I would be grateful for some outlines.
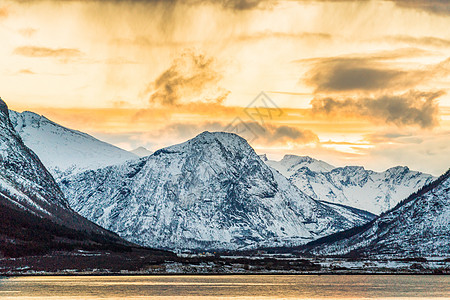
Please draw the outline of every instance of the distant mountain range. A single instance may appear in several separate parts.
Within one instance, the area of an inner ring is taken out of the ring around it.
[[[401,202],[394,208],[365,225],[326,237],[313,242],[306,247],[310,253],[317,255],[342,255],[356,257],[376,256],[387,257],[450,257],[450,170],[436,180]]]
[[[303,192],[313,198],[346,205],[369,211],[375,214],[380,214],[390,209],[402,200],[425,185],[436,179],[431,175],[409,170],[407,167],[394,167],[382,172],[376,172],[367,170],[360,166],[349,166],[337,168],[325,162],[305,156],[286,155],[282,160],[278,161],[269,160],[264,156],[262,156],[263,160],[270,166],[276,169]]]
[[[118,237],[81,217],[74,210],[91,221],[112,231],[129,241],[148,246],[169,249],[211,250],[250,249],[261,247],[294,247],[317,239],[320,244],[309,244],[312,253],[328,255],[367,254],[379,253],[392,254],[397,247],[412,255],[446,253],[445,242],[448,238],[448,189],[446,180],[439,179],[439,190],[433,176],[410,170],[406,167],[395,167],[382,172],[376,172],[353,166],[337,168],[325,162],[308,157],[287,155],[280,161],[269,160],[263,155],[259,157],[245,140],[233,134],[205,132],[184,143],[159,150],[152,154],[145,147],[129,152],[103,142],[83,133],[66,128],[31,112],[18,113],[7,110],[6,104],[1,100],[0,193],[2,213],[9,216],[25,213],[44,218],[53,224],[77,230],[92,232],[118,241]],[[418,200],[397,203],[418,190]],[[419,241],[428,244],[417,249],[405,246],[419,244]],[[373,221],[375,216],[365,210],[383,215]],[[44,166],[57,178],[56,182]],[[440,214],[433,207],[439,208]]]
[[[350,166],[337,168],[325,162],[306,156],[287,155],[280,161],[268,160],[265,155],[260,155],[261,159],[269,166],[277,170],[304,193],[315,199],[321,200],[353,207],[379,214],[390,209],[410,194],[436,178],[430,175],[410,170],[406,167],[395,167],[382,172],[376,172],[355,166]],[[128,161],[151,155],[151,151],[142,147],[129,152],[99,140],[87,134],[74,130],[66,128],[32,112],[18,113],[10,110],[10,116],[13,125],[25,144],[35,152],[47,168],[59,182],[63,177],[89,170],[93,170],[111,165],[118,165]]]

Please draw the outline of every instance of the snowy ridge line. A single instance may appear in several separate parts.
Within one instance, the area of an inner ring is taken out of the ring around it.
[[[381,214],[380,217],[382,217],[388,214],[402,206],[410,202],[435,188],[435,187],[439,185],[450,177],[450,167],[445,173],[440,176],[434,181],[429,183],[403,200],[398,203],[395,207]]]
[[[110,165],[119,164],[129,160],[138,159],[137,155],[97,139],[90,135],[82,132],[64,127],[52,121],[47,118],[28,111],[20,113],[13,111],[9,111],[12,124],[17,133],[20,135],[24,143],[36,153],[50,172],[57,178],[80,172],[85,170],[96,169]]]
[[[287,178],[292,183],[305,193],[313,198],[366,210],[378,215],[390,209],[413,192],[419,189],[426,184],[432,182],[435,178],[431,175],[409,170],[407,167],[394,167],[382,172],[375,172],[359,166],[349,166],[337,168],[324,162],[305,156],[286,155],[282,160],[278,161],[267,160],[267,156],[261,155],[266,164],[276,169]]]
[[[218,132],[205,132],[183,143],[158,150],[152,155],[120,165],[85,172],[66,177],[61,182],[61,186],[67,197],[72,208],[90,220],[120,235],[124,238],[142,245],[151,245],[166,249],[242,249],[278,245],[298,245],[339,230],[364,223],[373,217],[369,214],[339,206],[331,207],[304,194],[277,171],[266,165],[244,139],[234,134]]]

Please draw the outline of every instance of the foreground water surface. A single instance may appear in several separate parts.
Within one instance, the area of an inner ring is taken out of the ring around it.
[[[0,278],[0,299],[143,299],[147,298],[158,299],[309,299],[339,298],[344,299],[408,299],[412,298],[429,299],[450,298],[450,276],[394,275],[321,275],[233,275],[229,276],[56,276]]]

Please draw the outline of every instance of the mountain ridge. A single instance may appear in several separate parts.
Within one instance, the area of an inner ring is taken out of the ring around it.
[[[390,209],[407,196],[435,179],[433,176],[415,171],[411,171],[408,167],[398,166],[390,168],[382,172],[376,172],[371,170],[367,170],[361,166],[352,166],[336,167],[319,160],[305,156],[286,155],[281,161],[265,160],[266,164],[278,170],[300,189],[313,198],[346,205],[379,214]]]
[[[252,247],[265,243],[280,244],[299,244],[337,230],[365,222],[371,218],[366,214],[362,215],[344,208],[331,208],[303,194],[278,172],[264,164],[245,139],[233,134],[217,132],[205,132],[183,143],[158,150],[150,156],[118,166],[112,166],[67,177],[60,181],[72,207],[81,214],[133,242],[144,244],[151,241],[164,248],[189,249],[224,249]]]
[[[366,224],[316,240],[304,246],[302,250],[318,255],[340,255],[358,257],[372,256],[403,257],[436,256],[450,257],[449,241],[450,237],[450,169],[436,180],[428,184],[399,203],[393,208]]]

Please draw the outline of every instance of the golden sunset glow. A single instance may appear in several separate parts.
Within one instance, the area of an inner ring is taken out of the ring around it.
[[[205,130],[214,131],[248,129],[243,135],[259,153],[276,159],[287,153],[312,156],[336,165],[356,164],[378,170],[401,164],[437,175],[448,169],[450,161],[450,12],[442,0],[421,1],[407,0],[340,1],[298,0],[284,1],[226,0],[146,1],[94,0],[22,1],[3,0],[0,5],[0,63],[0,95],[12,109],[37,112],[62,125],[79,130],[128,150],[141,146],[153,150],[186,140]]]

